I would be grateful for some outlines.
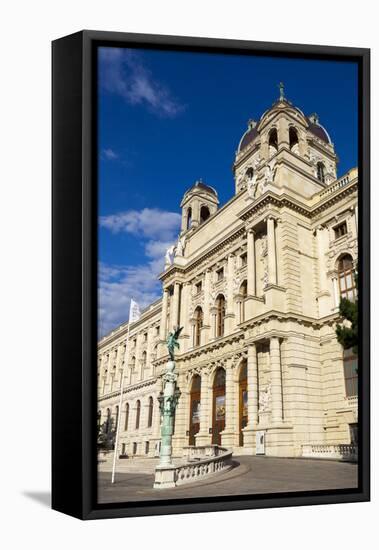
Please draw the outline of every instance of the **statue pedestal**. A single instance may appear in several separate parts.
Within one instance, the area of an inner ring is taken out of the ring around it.
[[[155,470],[155,479],[154,483],[153,488],[163,489],[175,487],[175,470],[176,472],[175,466],[171,465],[163,466],[165,465],[158,465]]]

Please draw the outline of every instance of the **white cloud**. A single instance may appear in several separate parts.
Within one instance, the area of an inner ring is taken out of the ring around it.
[[[160,116],[169,117],[174,117],[181,113],[185,107],[172,97],[170,90],[163,84],[157,80],[143,63],[141,56],[136,52],[130,49],[110,48],[100,48],[100,78],[103,88],[109,92],[116,94],[124,98],[129,104],[136,105],[146,105],[151,111]]]
[[[101,216],[99,222],[101,226],[108,229],[114,233],[125,232],[138,236],[150,238],[161,241],[170,241],[178,232],[180,225],[181,217],[179,213],[165,211],[158,209],[145,208],[139,211],[135,210],[131,210],[107,216]]]
[[[115,151],[110,148],[105,148],[107,149],[103,149],[102,153],[104,158],[108,160],[114,160],[118,159],[119,156],[118,155]]]
[[[127,320],[131,298],[137,301],[141,307],[146,307],[161,296],[161,284],[157,277],[163,271],[165,251],[175,240],[179,231],[181,216],[177,213],[154,209],[146,209],[139,211],[133,210],[100,218],[100,225],[116,234],[124,232],[134,235],[139,238],[144,246],[145,262],[138,265],[112,265],[100,263],[99,268],[99,332],[102,336]]]
[[[159,298],[161,293],[160,283],[157,278],[159,271],[155,271],[154,266],[149,263],[145,265],[133,266],[112,266],[100,264],[99,269],[99,288],[98,297],[99,331],[100,335],[104,335],[128,319],[130,299],[136,300],[142,309]]]

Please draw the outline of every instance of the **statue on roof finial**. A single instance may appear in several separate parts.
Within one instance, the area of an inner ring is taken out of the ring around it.
[[[278,85],[280,92],[280,101],[284,101],[285,97],[284,96],[284,86],[283,82],[280,82]]]

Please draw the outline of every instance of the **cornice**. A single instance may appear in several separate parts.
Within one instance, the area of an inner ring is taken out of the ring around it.
[[[156,376],[156,377],[145,380],[127,387],[123,389],[123,395],[138,390],[155,385],[157,382],[160,376]],[[99,397],[98,398],[98,402],[110,399],[116,397],[120,395],[120,390],[117,390],[113,392]]]

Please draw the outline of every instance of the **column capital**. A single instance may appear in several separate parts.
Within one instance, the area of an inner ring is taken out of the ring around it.
[[[247,233],[248,234],[249,234],[254,236],[256,233],[256,229],[255,229],[251,227],[250,227],[246,229]]]

